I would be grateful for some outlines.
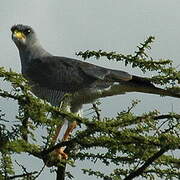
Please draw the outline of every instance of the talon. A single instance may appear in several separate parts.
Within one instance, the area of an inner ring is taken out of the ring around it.
[[[60,148],[55,150],[58,155],[60,160],[63,159],[67,160],[68,159],[68,155],[64,152],[64,148]]]

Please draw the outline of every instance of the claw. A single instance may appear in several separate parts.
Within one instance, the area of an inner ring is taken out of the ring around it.
[[[64,148],[60,147],[62,148],[56,149],[49,154],[49,158],[43,159],[47,167],[51,167],[55,165],[62,160],[66,160],[68,159],[68,155],[64,152]]]
[[[59,159],[58,157],[59,160],[63,159],[67,160],[68,159],[68,155],[64,152],[64,148],[60,148],[55,150],[57,155],[58,155]]]
[[[44,159],[45,164],[49,167],[51,167],[57,163],[62,160],[66,160],[68,159],[68,155],[64,152],[65,148],[63,147],[56,149],[50,153],[50,158],[48,159]],[[67,141],[71,135],[71,134],[73,130],[76,126],[77,125],[76,121],[73,121],[69,126],[66,131],[62,139],[62,141]],[[61,126],[58,126],[56,130],[55,135],[52,140],[54,145],[56,141],[58,136],[61,129]]]

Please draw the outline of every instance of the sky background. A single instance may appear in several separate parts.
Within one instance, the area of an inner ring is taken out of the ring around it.
[[[116,51],[125,54],[130,54],[135,52],[139,43],[143,42],[148,36],[152,35],[156,37],[156,41],[153,43],[150,55],[156,59],[171,59],[177,67],[180,63],[180,34],[180,0],[174,0],[169,1],[159,0],[150,0],[152,1],[140,0],[133,1],[127,0],[78,0],[74,1],[66,0],[33,0],[29,1],[25,0],[0,0],[0,65],[17,72],[21,71],[19,56],[17,49],[11,39],[11,34],[10,29],[12,25],[21,23],[29,25],[33,27],[37,33],[39,38],[45,49],[48,49],[52,54],[57,55],[71,57],[80,59],[80,57],[76,57],[75,53],[82,50],[97,50]],[[102,115],[111,117],[128,106],[133,99],[138,99],[142,102],[136,107],[135,111],[137,114],[152,110],[157,109],[163,113],[172,111],[179,112],[180,103],[177,99],[169,97],[160,97],[156,95],[152,95],[139,93],[129,93],[129,94],[112,97],[101,100]],[[123,63],[110,62],[103,59],[99,61],[92,59],[89,62],[110,68],[124,70],[136,75],[145,76],[142,72],[137,69],[133,69],[129,66],[125,67]],[[4,109],[13,118],[17,110],[17,106],[0,98],[0,108]],[[80,168],[91,167],[87,162],[77,163],[77,167],[73,169],[73,173],[78,180],[82,180],[86,177],[80,173]],[[28,156],[24,156],[22,163],[35,167],[40,167],[38,160],[35,160]],[[50,174],[47,167],[45,171],[39,179],[54,179],[52,174]],[[86,179],[95,180],[91,176]],[[0,86],[5,86],[0,81]],[[86,105],[84,109],[89,108]]]

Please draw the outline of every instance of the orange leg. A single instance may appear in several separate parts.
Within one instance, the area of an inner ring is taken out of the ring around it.
[[[62,125],[59,125],[56,129],[55,134],[52,138],[52,142],[54,145],[59,135],[60,131],[62,127]]]
[[[69,124],[67,129],[66,130],[64,135],[62,139],[62,141],[67,141],[72,132],[76,127],[77,125],[76,121],[73,121],[73,122]],[[66,148],[62,147],[61,148],[55,149],[55,155],[56,153],[60,160],[61,159],[67,159],[68,157],[68,156],[65,152],[64,154],[64,149]],[[52,141],[54,145],[57,139],[59,134],[62,127],[62,125],[61,125],[57,127],[55,134],[52,138]]]
[[[65,141],[67,141],[72,132],[76,127],[77,126],[77,122],[75,121],[73,121],[68,127],[64,135],[62,140]]]
[[[75,121],[73,121],[68,127],[63,137],[62,141],[67,141],[72,132],[76,127],[77,126],[77,122]],[[61,155],[61,156],[63,159],[67,159],[68,157],[69,156],[65,153],[64,152],[64,147],[62,147],[56,150],[56,152]]]

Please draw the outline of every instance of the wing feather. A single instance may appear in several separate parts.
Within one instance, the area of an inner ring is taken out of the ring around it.
[[[50,89],[58,90],[66,92],[74,92],[84,88],[92,87],[90,85],[97,81],[101,81],[102,83],[108,81],[112,82],[119,81],[126,81],[131,79],[133,77],[127,73],[123,71],[120,71],[108,69],[98,66],[85,62],[80,61],[73,59],[62,57],[52,56],[48,56],[50,57],[43,57],[38,59],[34,59],[32,60],[24,74],[32,83],[37,83],[40,87],[44,87]]]

